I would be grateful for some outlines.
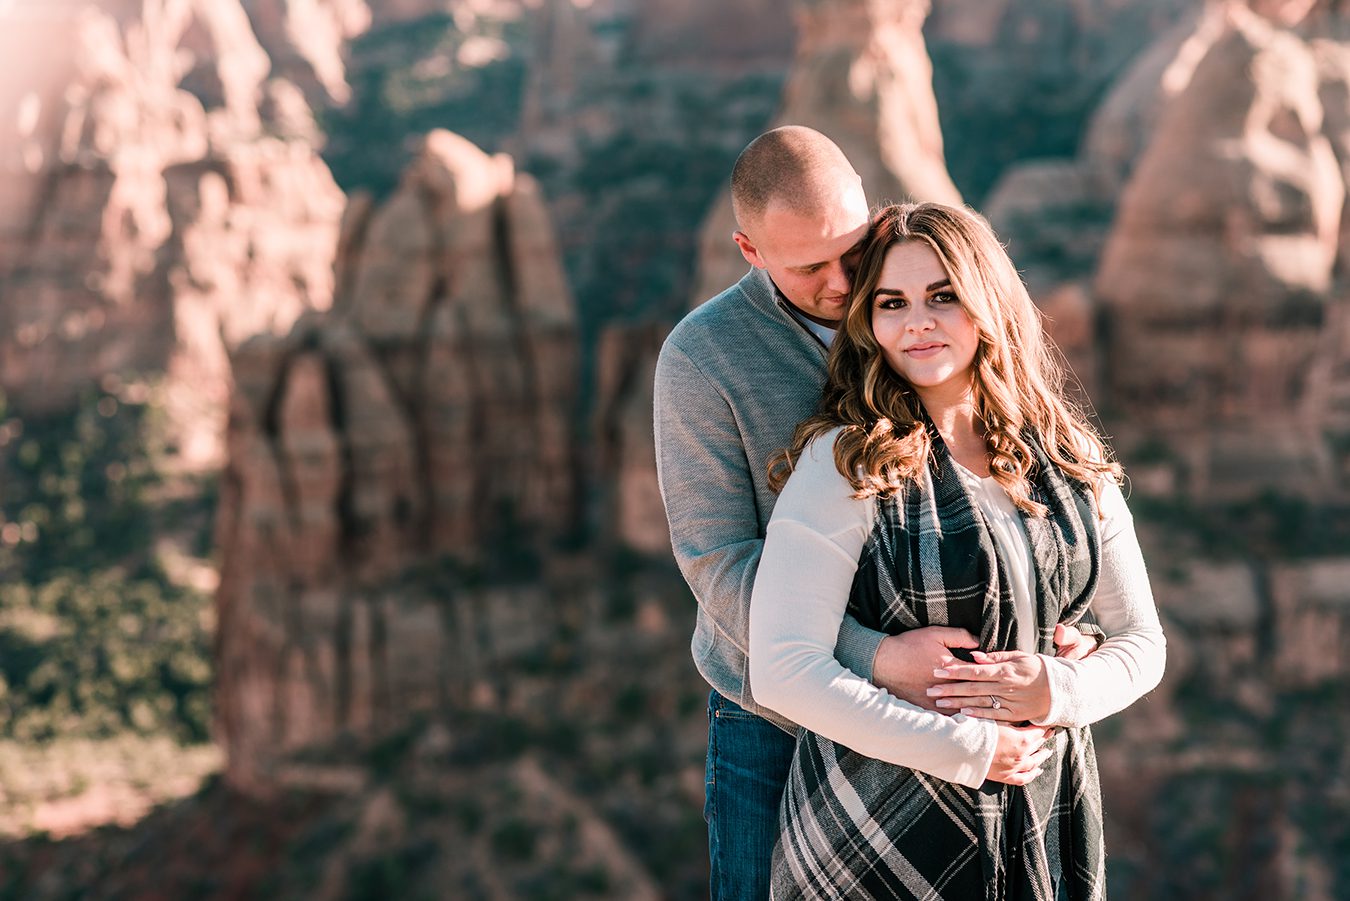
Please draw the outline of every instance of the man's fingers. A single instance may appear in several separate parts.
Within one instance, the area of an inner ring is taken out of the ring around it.
[[[1070,626],[1064,627],[1064,636],[1066,640],[1061,642],[1059,638],[1059,627],[1057,625],[1055,657],[1070,660],[1079,660],[1088,656],[1096,650],[1098,645],[1095,637],[1083,634],[1078,628]]]
[[[943,645],[950,648],[954,647],[971,649],[979,647],[979,640],[967,630],[954,627],[940,626],[928,627]]]
[[[1054,630],[1053,642],[1058,646],[1070,645],[1076,643],[1081,637],[1081,633],[1076,626],[1057,623]]]

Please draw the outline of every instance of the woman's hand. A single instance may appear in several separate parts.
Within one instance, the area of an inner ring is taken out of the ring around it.
[[[976,663],[955,662],[933,671],[935,677],[951,680],[932,686],[927,692],[940,710],[1006,722],[1036,721],[1045,718],[1050,712],[1050,686],[1044,660],[1040,656],[1019,651],[977,652],[973,653]]]
[[[1042,747],[1054,730],[1037,726],[1017,727],[999,724],[996,749],[986,779],[1012,785],[1026,785],[1042,773],[1042,765],[1053,755],[1053,748]]]

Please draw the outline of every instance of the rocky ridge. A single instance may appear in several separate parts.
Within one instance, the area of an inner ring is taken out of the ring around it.
[[[218,462],[221,449],[212,419],[223,412],[229,371],[223,347],[261,329],[287,327],[302,310],[328,307],[333,292],[328,263],[335,242],[343,197],[322,162],[304,139],[273,137],[260,115],[269,64],[237,3],[145,0],[104,9],[73,3],[14,12],[6,35],[20,60],[45,47],[33,88],[1,98],[14,113],[15,131],[0,135],[0,170],[19,203],[0,227],[0,290],[6,295],[0,318],[0,385],[19,410],[38,413],[62,412],[109,374],[169,375],[169,412],[179,422],[185,460],[200,466]],[[41,42],[42,33],[71,32],[72,41]]]
[[[578,527],[572,423],[577,324],[545,211],[532,178],[515,171],[509,157],[489,157],[451,132],[432,132],[396,194],[378,208],[358,197],[347,210],[337,271],[339,298],[330,315],[303,317],[286,337],[253,339],[233,356],[237,391],[232,405],[219,529],[222,545],[218,674],[219,714],[233,783],[266,789],[272,764],[299,747],[404,723],[410,711],[434,708],[502,656],[534,647],[545,625],[529,616],[549,595],[536,556]],[[443,559],[440,593],[397,581],[410,566]],[[474,592],[484,566],[507,583]]]

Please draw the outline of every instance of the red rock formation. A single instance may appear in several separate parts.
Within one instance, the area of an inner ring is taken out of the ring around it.
[[[1160,113],[1189,83],[1196,66],[1225,31],[1225,16],[1220,6],[1208,5],[1197,9],[1160,38],[1133,62],[1127,71],[1116,82],[1088,124],[1081,151],[1082,163],[1100,182],[1095,186],[1101,195],[1114,201],[1152,136]]]
[[[670,552],[670,536],[654,467],[655,452],[652,422],[654,366],[662,343],[669,330],[665,324],[647,324],[636,326],[612,325],[601,335],[597,355],[597,401],[593,433],[596,437],[596,484],[604,495],[599,501],[607,526],[606,533],[623,547],[656,557],[667,557]]]
[[[577,327],[548,220],[532,178],[515,172],[509,157],[489,157],[453,133],[433,131],[393,197],[376,209],[359,197],[347,213],[339,257],[339,298],[330,316],[303,318],[287,337],[252,340],[238,352],[221,514],[222,570],[218,648],[220,722],[234,783],[259,789],[273,783],[272,765],[298,746],[334,739],[342,730],[376,730],[403,722],[408,712],[437,705],[500,655],[529,649],[546,626],[528,612],[548,606],[542,584],[471,592],[460,575],[444,585],[456,601],[396,583],[408,565],[446,558],[458,567],[499,566],[502,556],[527,560],[542,542],[578,528],[571,427]]]
[[[224,407],[227,366],[221,338],[233,343],[262,328],[285,329],[303,309],[326,307],[332,300],[330,263],[343,196],[308,144],[264,136],[259,111],[268,63],[238,5],[226,2],[139,0],[105,13],[86,3],[18,14],[4,38],[16,43],[14,60],[42,59],[37,89],[4,98],[17,108],[18,133],[0,136],[6,186],[15,189],[17,215],[0,223],[0,283],[7,299],[0,313],[0,385],[22,411],[60,411],[107,373],[170,374],[169,405],[187,460],[202,465],[219,459],[218,418]],[[74,40],[41,43],[41,34],[62,29]]]
[[[1346,585],[1350,583],[1350,561],[1342,557],[1302,562],[1290,562],[1276,566],[1271,574],[1271,592],[1275,609],[1276,637],[1275,682],[1283,687],[1300,689],[1341,682],[1350,668],[1350,606],[1347,602]]]
[[[344,44],[367,30],[371,22],[371,10],[365,0],[327,0],[303,2],[296,0],[242,0],[259,40],[271,59],[273,73],[298,85],[315,105],[326,103],[344,104],[350,96],[343,53]]]
[[[937,108],[931,85],[931,69],[921,30],[929,8],[926,0],[884,4],[855,0],[797,0],[795,7],[800,40],[776,125],[793,124],[813,127],[832,138],[842,148],[862,178],[869,200],[875,203],[909,198],[961,203],[961,197],[946,172]],[[715,205],[702,231],[695,305],[716,294],[744,274],[746,266],[730,237],[736,228],[728,192]]]
[[[1330,293],[1346,186],[1323,128],[1316,65],[1305,43],[1249,14],[1234,12],[1231,27],[1197,66],[1189,85],[1166,110],[1127,189],[1095,283],[1111,316],[1110,391],[1121,412],[1145,434],[1166,442],[1182,459],[1194,492],[1251,492],[1264,485],[1291,490],[1325,490],[1331,475],[1321,433],[1326,412],[1308,390],[1310,374],[1325,351],[1321,333],[1337,304]]]
[[[797,37],[790,8],[779,0],[746,0],[732,5],[712,0],[658,0],[635,4],[632,38],[635,54],[659,66],[696,68],[704,72],[711,68],[729,72],[778,67],[790,57]]]

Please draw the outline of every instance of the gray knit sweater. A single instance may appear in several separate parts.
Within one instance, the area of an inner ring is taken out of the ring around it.
[[[777,496],[768,488],[766,464],[773,454],[789,445],[796,424],[814,412],[825,380],[825,347],[796,319],[764,270],[752,269],[738,283],[688,314],[668,336],[660,353],[655,376],[654,422],[658,477],[669,521],[675,558],[699,605],[691,648],[697,668],[711,686],[727,698],[791,731],[796,725],[755,703],[751,697],[747,660],[750,600],[766,528]],[[884,636],[846,617],[839,632],[836,656],[843,665],[870,681],[875,652]]]

